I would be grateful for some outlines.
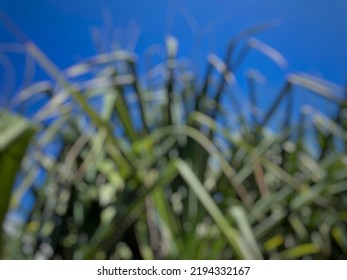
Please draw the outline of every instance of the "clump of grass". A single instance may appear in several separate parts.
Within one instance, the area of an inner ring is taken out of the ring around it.
[[[206,72],[202,80],[189,70],[177,56],[178,41],[172,37],[166,39],[166,59],[148,71],[143,80],[138,72],[136,55],[122,50],[101,54],[61,71],[27,38],[22,42],[24,47],[52,77],[52,82],[34,84],[22,91],[17,97],[21,103],[35,96],[48,95],[50,100],[32,118],[41,128],[24,161],[19,186],[12,192],[11,209],[21,209],[23,195],[30,192],[35,198],[34,205],[22,226],[18,239],[8,243],[8,258],[83,259],[340,259],[347,254],[347,231],[346,152],[346,99],[337,97],[336,88],[329,83],[304,74],[289,74],[276,98],[262,116],[253,113],[250,120],[244,113],[234,90],[238,67],[251,49],[258,50],[281,65],[286,64],[284,59],[277,51],[252,37],[271,26],[267,22],[246,30],[230,41],[224,61],[213,54],[208,57]],[[337,116],[332,120],[315,110],[303,108],[298,124],[292,123],[293,95],[297,86],[337,104]],[[248,77],[251,112],[258,112],[257,81],[261,74],[250,70]],[[287,102],[283,123],[274,135],[268,133],[269,124],[281,104]],[[235,53],[236,46],[245,43],[240,54]],[[307,136],[308,126],[315,132]],[[316,147],[313,153],[309,146]]]

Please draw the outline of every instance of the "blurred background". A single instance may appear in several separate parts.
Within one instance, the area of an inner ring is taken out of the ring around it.
[[[1,164],[5,166],[15,150],[17,165],[6,181],[9,190],[3,196],[0,224],[4,218],[4,240],[9,240],[4,249],[3,258],[51,258],[55,259],[106,258],[162,258],[201,259],[208,258],[331,259],[344,258],[347,252],[346,203],[346,139],[345,86],[347,75],[347,2],[342,0],[301,1],[295,0],[233,1],[227,0],[203,1],[191,0],[68,1],[45,0],[19,1],[0,0],[1,19],[0,30],[0,106],[3,110],[0,139]],[[36,45],[30,49],[27,39],[17,32],[15,25]],[[10,123],[19,124],[15,132],[10,130]],[[228,60],[226,55],[231,48],[233,56]],[[4,167],[0,174],[10,174]],[[17,158],[23,158],[21,167]]]

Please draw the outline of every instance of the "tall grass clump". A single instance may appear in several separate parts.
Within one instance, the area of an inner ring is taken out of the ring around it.
[[[248,103],[240,102],[235,86],[240,75],[237,71],[250,50],[259,51],[281,66],[285,64],[285,60],[277,51],[253,37],[272,25],[264,22],[242,32],[230,41],[224,59],[212,54],[208,56],[205,73],[202,79],[178,56],[178,41],[170,36],[166,38],[165,57],[159,64],[149,65],[147,71],[139,71],[138,64],[142,59],[123,49],[96,55],[61,72],[35,44],[23,36],[19,36],[23,47],[51,77],[50,81],[32,84],[21,91],[12,102],[20,106],[34,99],[42,98],[44,104],[31,119],[39,129],[23,161],[18,177],[18,181],[8,201],[9,213],[24,213],[23,196],[34,196],[34,206],[21,216],[23,223],[12,224],[12,230],[5,230],[6,244],[2,258],[47,259],[344,259],[347,253],[347,167],[346,94],[341,96],[340,88],[326,81],[301,73],[290,73],[285,79],[282,87],[267,109],[260,108],[256,82],[262,74],[252,70],[247,72],[249,95]],[[298,120],[293,120],[295,90],[299,88],[309,95],[317,95],[337,105],[335,117],[329,118],[317,109],[307,106],[301,108]],[[284,105],[280,123],[273,133],[269,132],[271,122],[279,123],[277,111]],[[245,114],[245,107],[249,108],[250,115]],[[1,184],[0,196],[5,191]]]

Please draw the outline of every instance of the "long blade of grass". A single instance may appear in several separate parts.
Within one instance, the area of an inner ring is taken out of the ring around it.
[[[255,34],[259,33],[274,27],[278,24],[278,20],[273,20],[271,21],[263,22],[250,27],[243,31],[239,32],[234,38],[233,37],[229,43],[225,59],[225,63],[229,66],[233,53],[233,52],[237,43],[254,35]]]
[[[134,87],[136,96],[137,96],[138,102],[143,128],[146,134],[149,132],[149,128],[147,118],[147,114],[143,92],[140,87],[139,82],[139,78],[137,74],[136,69],[135,63],[131,62],[130,65],[129,63],[131,71],[135,78],[134,80],[133,87]]]
[[[315,254],[319,252],[320,250],[315,244],[311,243],[307,243],[305,244],[299,245],[293,248],[288,249],[279,253],[278,258],[281,259],[298,259],[304,256]]]
[[[261,250],[259,247],[258,243],[254,235],[254,231],[251,226],[248,219],[248,216],[245,210],[240,206],[234,206],[230,208],[230,212],[234,219],[240,232],[240,233],[245,240],[249,247],[252,251],[253,255],[258,259],[262,259],[263,258]]]
[[[257,50],[262,53],[273,61],[279,66],[282,68],[284,68],[288,66],[288,64],[286,60],[282,54],[275,49],[261,41],[257,39],[253,38],[252,38],[248,40],[248,45],[252,48]]]
[[[286,95],[291,93],[291,90],[292,86],[290,83],[286,82],[275,100],[270,107],[265,116],[263,120],[260,125],[260,127],[265,128],[268,123],[273,116],[274,113]]]
[[[176,166],[179,173],[193,191],[198,198],[200,202],[213,219],[216,224],[221,232],[228,241],[235,254],[236,257],[240,259],[255,259],[260,256],[256,256],[248,246],[241,238],[240,233],[228,223],[221,212],[218,207],[192,171],[190,167],[185,162],[181,160],[176,160]]]
[[[327,82],[308,75],[300,74],[301,73],[297,74],[292,74],[288,76],[288,80],[291,84],[299,86],[313,92],[326,99],[334,102],[338,104],[343,104],[343,100],[341,100],[335,93],[338,89],[327,83]]]
[[[177,39],[171,36],[166,37],[167,57],[168,55],[167,62],[167,78],[166,82],[167,104],[167,120],[169,125],[173,124],[174,122],[173,116],[174,98],[174,89],[175,79],[174,75],[175,63],[175,59],[178,49],[178,43]]]

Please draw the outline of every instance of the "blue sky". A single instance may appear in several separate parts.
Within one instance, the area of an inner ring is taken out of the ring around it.
[[[180,50],[183,55],[201,54],[200,60],[209,52],[213,51],[221,54],[228,40],[239,30],[262,21],[278,18],[282,21],[281,25],[259,36],[262,40],[281,51],[289,61],[291,69],[306,71],[319,75],[339,83],[343,82],[347,75],[347,57],[346,53],[347,45],[347,4],[346,0],[265,0],[261,1],[251,0],[238,1],[228,0],[201,1],[195,0],[130,0],[126,1],[74,0],[67,1],[49,0],[0,0],[0,7],[61,67],[65,67],[83,57],[91,55],[95,52],[91,41],[90,30],[92,26],[103,27],[102,10],[106,8],[110,10],[115,25],[125,29],[131,22],[142,30],[137,46],[136,51],[140,53],[151,44],[163,42],[165,33],[173,33],[180,41]],[[191,23],[195,20],[200,27],[200,31],[214,25],[213,29],[205,33],[200,45],[196,46],[197,32],[193,32],[187,22],[187,14],[191,15]],[[6,34],[1,34],[2,43],[7,38]],[[124,41],[127,36],[123,34]]]
[[[245,0],[241,1],[227,0],[202,1],[196,0],[134,0],[122,1],[100,0],[72,0],[68,1],[56,0],[0,0],[0,9],[6,12],[31,39],[62,69],[96,53],[92,38],[91,32],[95,27],[103,29],[107,26],[108,18],[112,18],[112,25],[118,29],[116,38],[122,47],[132,47],[136,32],[140,30],[135,50],[140,55],[153,44],[163,44],[166,34],[171,34],[179,39],[179,55],[191,58],[202,72],[205,64],[207,54],[213,52],[222,57],[227,43],[238,31],[260,22],[279,18],[281,25],[256,36],[260,39],[280,51],[290,64],[286,70],[279,70],[277,66],[259,53],[252,52],[245,63],[244,67],[240,69],[241,74],[248,68],[258,69],[267,77],[268,83],[262,90],[270,89],[274,94],[280,86],[286,73],[294,71],[303,71],[334,82],[343,86],[347,77],[347,0],[262,0]],[[4,27],[0,25],[0,43],[15,41]],[[13,61],[17,75],[21,76],[22,64],[16,56]],[[312,99],[314,104],[328,110],[334,110],[331,106]],[[2,84],[4,79],[4,69],[0,69]],[[239,83],[243,86],[245,81],[240,78]],[[37,79],[42,77],[39,71]]]

